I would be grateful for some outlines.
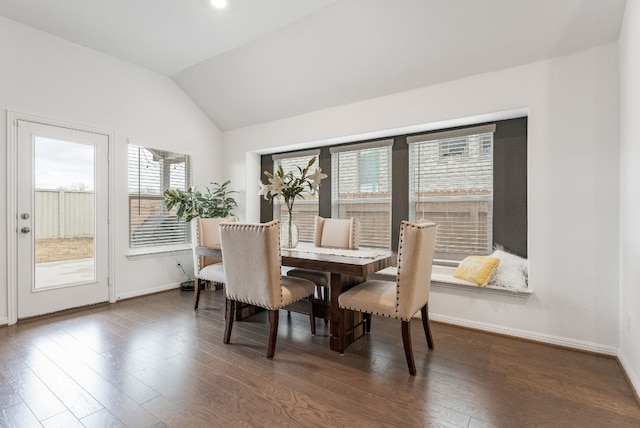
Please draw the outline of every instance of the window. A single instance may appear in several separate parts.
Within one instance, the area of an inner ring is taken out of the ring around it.
[[[439,154],[441,159],[445,158],[460,157],[468,157],[469,153],[469,143],[466,137],[459,137],[457,138],[452,138],[446,139],[439,141]]]
[[[410,219],[415,220],[423,218],[439,223],[435,258],[447,260],[461,260],[469,254],[491,254],[493,243],[493,138],[496,125],[488,125],[469,128],[408,137],[409,151],[409,189]]]
[[[293,206],[293,213],[294,223],[299,227],[299,241],[304,242],[313,242],[314,238],[315,218],[318,214],[318,194],[309,194],[305,192],[302,197],[297,198]],[[320,155],[320,150],[310,150],[310,151],[282,154],[273,156],[274,166],[274,172],[281,166],[285,172],[293,171],[295,176],[300,176],[298,167],[303,169],[307,166],[309,161],[315,156],[316,158]],[[273,201],[274,219],[285,221],[287,217],[287,208],[282,198],[275,198]],[[311,171],[318,167],[319,160],[317,159],[315,164],[311,167]]]
[[[319,215],[343,218],[354,216],[363,220],[363,245],[397,248],[401,220],[415,220],[425,217],[439,223],[439,241],[436,256],[439,260],[459,261],[467,254],[487,254],[495,244],[526,258],[528,245],[527,160],[527,117],[518,117],[485,124],[412,135],[398,135],[382,141],[362,142],[322,148],[323,171],[331,177],[319,187]],[[271,220],[274,214],[273,205],[261,200],[261,221]],[[262,156],[261,170],[273,169],[274,156],[290,157],[290,154],[270,155]],[[331,161],[325,157],[331,154]]]
[[[378,150],[374,149],[367,149],[358,152],[358,168],[359,180],[358,184],[361,193],[374,193],[378,191],[380,178],[378,174],[373,174],[370,172],[379,170],[380,154]]]
[[[177,218],[173,212],[167,212],[164,206],[163,191],[169,188],[185,190],[189,187],[190,165],[189,156],[172,152],[133,145],[129,145],[128,152],[128,157],[130,232],[130,248],[156,247],[169,245],[186,244],[190,242],[190,230],[186,222]]]
[[[393,140],[379,141],[335,147],[330,149],[331,154],[332,194],[332,218],[344,218],[357,217],[361,222],[361,230],[360,245],[367,246],[391,248],[391,148]]]

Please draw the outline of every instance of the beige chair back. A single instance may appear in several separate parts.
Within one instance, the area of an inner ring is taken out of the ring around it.
[[[429,297],[432,268],[436,237],[437,225],[431,222],[419,223],[411,223],[404,220],[401,225],[398,254],[398,269],[396,289],[397,303],[397,318],[408,320],[428,302]]]
[[[279,222],[275,220],[267,223],[256,224],[240,223],[221,223],[219,227],[225,270],[226,281],[225,286],[228,299],[256,305],[269,309],[278,309],[281,305],[282,300],[281,277],[281,264],[279,240]]]
[[[349,219],[342,219],[326,218],[315,216],[315,231],[314,244],[319,247],[326,247],[352,249],[358,249],[360,236],[360,222],[357,218],[353,217]]]
[[[205,218],[195,217],[191,222],[192,241],[194,249],[193,253],[194,261],[194,274],[198,278],[200,270],[209,265],[222,262],[220,258],[205,256],[197,256],[195,253],[195,247],[200,246],[205,246],[214,247],[220,245],[219,225],[223,222],[236,222],[236,217],[220,218]]]

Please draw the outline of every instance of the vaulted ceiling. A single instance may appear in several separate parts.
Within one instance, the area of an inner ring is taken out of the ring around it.
[[[229,0],[227,9],[213,9],[207,0],[0,0],[0,15],[158,72],[172,78],[221,129],[228,130],[391,94],[498,69],[516,66],[617,41],[627,0]]]

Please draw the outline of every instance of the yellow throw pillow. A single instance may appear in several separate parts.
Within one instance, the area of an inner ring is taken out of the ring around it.
[[[473,282],[483,287],[487,285],[492,275],[495,271],[500,261],[500,259],[496,257],[486,256],[467,256],[460,264],[452,276],[471,282]]]

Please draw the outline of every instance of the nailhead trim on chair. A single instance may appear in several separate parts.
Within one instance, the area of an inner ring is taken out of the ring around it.
[[[264,306],[264,304],[253,301],[236,299],[237,298],[233,298],[231,299],[240,302],[245,303],[262,307],[269,310],[277,310],[282,308],[283,307],[301,300],[308,299],[308,295],[299,299],[293,300],[290,302],[288,302],[277,307],[268,307]],[[282,303],[282,298],[281,301]]]
[[[399,260],[398,267],[396,283],[396,308],[395,312],[398,313],[400,292],[400,277],[402,256],[404,247],[403,248],[404,238],[404,228],[401,228],[399,240],[398,259]],[[376,312],[369,312],[376,315],[390,318],[399,319],[404,321],[408,321],[421,309],[419,309],[409,318],[404,318],[397,316],[393,316],[388,314],[384,314]],[[421,223],[413,224],[406,221],[402,221],[403,224],[406,223],[410,226],[415,228],[418,227],[423,227],[431,223]],[[343,309],[354,310],[354,311],[363,312],[362,310],[355,307],[343,307]]]
[[[399,240],[398,257],[398,271],[396,285],[396,315],[398,312],[399,305],[400,289],[400,280],[401,264],[404,246],[403,247],[404,241],[404,227],[401,227]],[[405,223],[404,221],[401,223]]]
[[[268,223],[255,224],[239,223],[234,224],[234,227],[244,230],[257,230],[261,233],[265,233],[266,229],[270,227],[275,227],[280,231],[279,220],[274,220]],[[269,310],[277,310],[285,306],[307,298],[307,296],[288,302],[284,305],[284,297],[282,293],[282,285],[281,287],[281,301],[280,299],[281,305],[277,307],[266,307],[262,304],[255,301],[250,301],[246,299],[237,299],[232,296],[228,297],[236,301],[248,304],[264,307]],[[281,248],[280,233],[278,233],[278,248]]]
[[[402,259],[402,255],[404,239],[404,228],[401,228],[400,234],[398,256],[399,263],[398,264],[398,269],[396,287],[397,292],[396,295],[396,313],[398,312],[399,304],[400,291],[400,287],[401,275],[400,277],[401,267],[400,262]],[[414,224],[407,221],[402,221],[402,223],[406,223],[410,227],[414,228],[427,227],[425,226],[432,223],[426,222],[418,223]],[[407,321],[411,319],[398,318]]]
[[[197,246],[200,246],[201,242],[200,240],[201,228],[199,224],[200,220],[197,218],[195,219],[196,223],[196,240]],[[202,256],[198,256],[197,259],[197,270],[196,277],[198,276],[201,269],[202,269],[201,262],[203,258]]]
[[[358,307],[345,306],[340,308],[353,311],[371,313],[371,314],[389,318],[393,319],[397,319],[405,321],[409,321],[413,318],[411,317],[406,319],[402,317],[394,316],[388,314],[384,314],[382,313],[365,311],[361,309],[356,308]],[[414,315],[420,311],[418,310],[412,315]]]
[[[352,237],[351,244],[351,249],[355,249],[359,247],[359,239],[360,229],[361,223],[359,219],[354,217],[352,221],[352,229],[351,233]]]
[[[257,230],[262,234],[267,228],[262,224],[239,223],[234,225],[235,228],[242,230]],[[258,304],[258,302],[254,301],[250,301],[246,299],[239,299],[234,296],[227,296],[227,298],[239,302],[253,305],[257,305],[263,307],[268,310],[275,310],[280,308],[271,307],[267,307],[262,304]],[[279,220],[274,220],[266,227],[271,227],[275,226],[279,228]],[[278,234],[278,245],[280,248],[280,234]],[[282,291],[281,292],[281,303],[283,299]]]

